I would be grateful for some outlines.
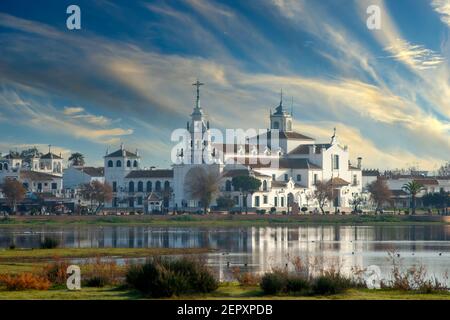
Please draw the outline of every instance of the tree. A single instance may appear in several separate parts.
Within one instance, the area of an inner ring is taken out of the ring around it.
[[[98,203],[95,212],[97,212],[106,202],[111,201],[112,197],[112,187],[108,183],[104,183],[95,180],[90,183],[84,184],[81,188],[81,194],[82,198],[86,200],[91,202],[91,207],[93,207],[93,202]]]
[[[416,197],[418,193],[424,189],[423,185],[417,181],[413,180],[413,181],[407,183],[402,186],[402,189],[406,191],[411,197],[411,203],[410,208],[411,206],[411,212],[414,216],[415,212],[416,206]]]
[[[442,209],[443,213],[445,213],[445,209],[449,206],[450,206],[450,192],[446,192],[442,190],[438,193],[428,193],[422,197],[423,204],[428,207],[432,207],[440,209]]]
[[[388,187],[385,180],[381,179],[377,179],[368,185],[368,190],[371,195],[371,198],[374,203],[375,201],[376,207],[376,212],[380,211],[384,203],[388,201],[391,198],[392,194]]]
[[[441,176],[450,176],[450,162],[445,163],[447,164],[442,165],[438,171],[438,175]]]
[[[351,206],[352,205],[354,214],[355,213],[358,213],[359,209],[359,207],[364,201],[364,197],[356,193],[355,193],[350,201]]]
[[[242,176],[237,176],[232,178],[232,183],[234,190],[238,190],[243,193],[244,198],[245,208],[245,212],[248,213],[247,198],[248,194],[252,194],[260,188],[262,184],[260,180],[254,177],[245,175],[240,175]]]
[[[7,201],[7,202],[11,207],[13,213],[17,212],[17,203],[23,200],[25,196],[26,190],[22,183],[14,179],[8,178],[7,177],[4,181],[3,188],[3,192]]]
[[[39,157],[43,155],[42,154],[36,147],[31,147],[33,148],[26,149],[22,151],[21,150],[20,156],[23,160],[23,162],[30,164],[31,160],[31,158],[35,157]]]
[[[324,207],[329,200],[330,202],[333,198],[333,191],[332,186],[330,182],[317,181],[315,185],[314,196],[318,203],[322,214],[324,214]]]
[[[195,167],[188,172],[186,176],[185,183],[185,192],[190,195],[194,199],[196,199],[200,201],[203,207],[204,214],[207,214],[208,210],[213,199],[218,193],[221,179],[220,173],[219,175],[218,172],[211,168]]]
[[[71,161],[72,166],[84,166],[85,164],[84,155],[80,153],[76,152],[71,154],[68,160]]]
[[[217,206],[220,208],[227,210],[229,210],[234,207],[235,203],[235,202],[231,196],[221,196],[216,199]]]

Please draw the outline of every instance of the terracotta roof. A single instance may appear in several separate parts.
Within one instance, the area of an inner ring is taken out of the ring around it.
[[[225,170],[223,176],[226,177],[246,176],[247,176],[250,174],[249,170],[245,169],[235,169],[231,170]],[[251,171],[254,176],[257,177],[270,177],[272,176],[268,175],[255,171]]]
[[[327,149],[332,145],[330,144],[302,144],[291,151],[289,154],[309,154],[309,149],[311,146],[316,147],[318,147],[318,149],[316,148],[314,149],[314,153],[321,153],[316,151],[320,150],[319,151],[323,148]]]
[[[356,167],[349,164],[349,170],[361,170],[361,168]]]
[[[43,159],[63,159],[63,158],[53,153],[50,152],[46,154],[41,156],[40,158]]]
[[[308,136],[304,135],[303,134],[291,131],[292,132],[280,131],[279,131],[278,135],[279,139],[283,139],[300,140],[314,140],[314,139]],[[257,136],[257,138],[262,138],[268,140],[266,141],[270,141],[272,131],[268,131],[268,132]]]
[[[439,184],[437,180],[435,179],[414,179],[414,181],[423,185],[437,185]]]
[[[237,158],[235,156],[234,160],[243,165],[247,165],[252,168],[269,168],[273,165],[281,169],[320,169],[322,168],[312,163],[307,159],[291,159],[281,158],[283,159],[264,158],[260,157],[259,159]],[[278,160],[278,164],[276,163]]]
[[[102,167],[79,167],[75,169],[83,172],[92,177],[100,177],[104,176],[104,168]]]
[[[346,181],[339,177],[335,177],[331,179],[331,182],[333,186],[345,186],[350,184],[350,183]]]
[[[120,149],[107,155],[104,157],[122,157],[123,155],[123,150],[124,152],[126,157],[133,157],[138,158],[139,156],[135,153],[131,152],[127,150],[124,150]]]
[[[134,170],[129,173],[125,178],[172,178],[173,176],[173,170],[169,169],[160,169],[156,170]]]
[[[277,181],[273,181],[271,184],[272,188],[283,188],[287,186],[287,183],[285,182]]]
[[[392,196],[397,197],[407,196],[409,197],[408,193],[403,190],[391,190]]]
[[[35,181],[47,181],[55,179],[62,179],[62,177],[46,173],[34,171],[23,170],[21,171],[20,172],[20,179],[27,179]]]

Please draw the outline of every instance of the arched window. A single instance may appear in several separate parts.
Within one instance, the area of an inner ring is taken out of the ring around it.
[[[232,191],[232,184],[231,180],[227,180],[226,182],[225,189],[227,191]]]
[[[117,160],[116,163],[116,167],[121,167],[122,164],[120,160]]]
[[[133,165],[133,167],[138,167],[138,163],[137,160],[134,160]]]
[[[131,167],[131,161],[129,160],[127,160],[126,166],[129,167]]]
[[[155,186],[155,191],[161,191],[161,182],[160,181],[156,181]]]
[[[267,191],[267,181],[265,180],[263,180],[263,191]]]
[[[4,170],[8,170],[8,164],[6,163],[4,163]]]
[[[108,162],[108,167],[113,167],[113,162],[114,161],[110,160]]]
[[[279,122],[278,121],[274,121],[273,125],[273,129],[279,129]]]
[[[146,188],[147,192],[151,192],[152,190],[152,183],[151,181],[147,181]]]
[[[3,164],[1,162],[0,164],[0,170],[4,169],[3,168]]]
[[[138,188],[137,186],[138,190],[136,191],[140,192],[143,192],[143,182],[141,181],[138,182]]]
[[[297,176],[297,181],[301,181],[301,176],[299,173]]]
[[[169,191],[170,189],[170,182],[169,181],[165,181],[164,184],[164,189],[165,191]]]
[[[129,192],[134,192],[134,183],[135,182],[131,181],[129,183]]]

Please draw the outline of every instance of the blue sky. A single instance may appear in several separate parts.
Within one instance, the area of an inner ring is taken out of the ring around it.
[[[220,128],[267,128],[269,110],[278,104],[281,87],[288,106],[294,101],[295,130],[313,136],[319,141],[327,141],[336,126],[340,142],[349,146],[352,159],[362,155],[364,167],[397,168],[414,166],[432,171],[450,158],[450,44],[448,39],[450,24],[450,0],[277,0],[231,1],[194,0],[178,1],[43,1],[3,0],[0,5],[0,149],[4,154],[10,149],[37,146],[45,151],[50,143],[56,152],[83,152],[90,164],[100,165],[106,149],[113,150],[123,141],[127,149],[140,151],[145,165],[170,166],[171,130],[184,127],[194,104],[194,88],[190,85],[197,78],[206,83],[202,90],[202,106],[208,114],[212,126]],[[66,7],[76,3],[81,9],[81,30],[67,30],[66,25]],[[381,30],[370,30],[366,27],[367,7],[376,3],[381,9]]]

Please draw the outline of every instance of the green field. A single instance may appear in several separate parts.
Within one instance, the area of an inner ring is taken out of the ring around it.
[[[0,227],[15,226],[23,226],[27,227],[40,226],[103,225],[101,226],[116,225],[140,225],[152,227],[163,227],[167,226],[182,227],[231,227],[254,226],[300,225],[312,225],[317,224],[324,225],[328,224],[355,225],[414,224],[446,224],[450,223],[450,217],[416,215],[418,216],[392,215],[299,215],[295,216],[287,215],[230,215],[213,214],[209,215],[149,216],[36,216],[30,217],[18,216],[14,216],[7,219],[0,219]]]

